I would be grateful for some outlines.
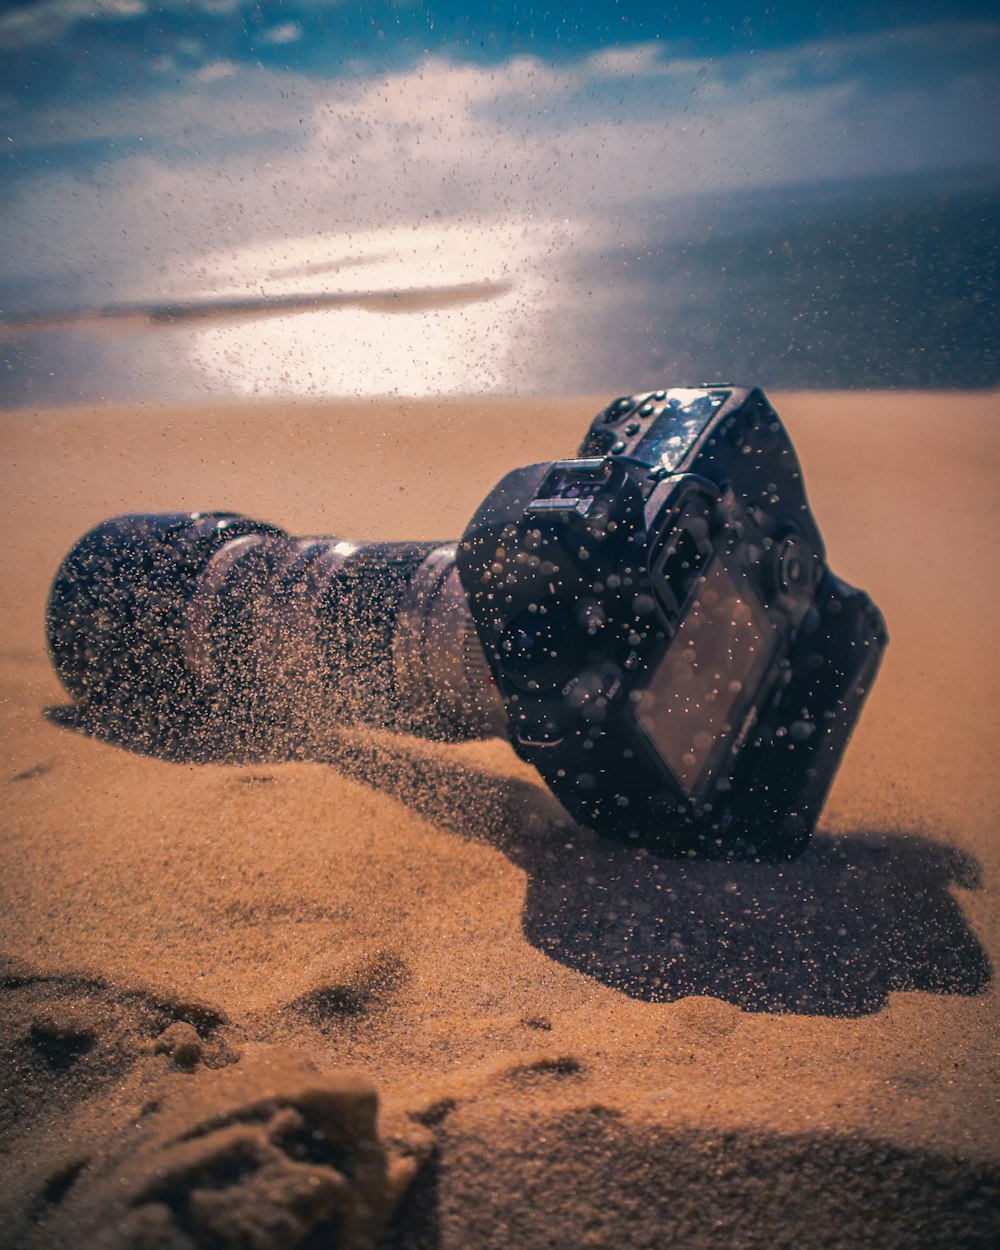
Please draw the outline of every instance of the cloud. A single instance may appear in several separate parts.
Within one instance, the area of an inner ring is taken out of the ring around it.
[[[359,143],[375,131],[395,136],[391,149],[425,157],[436,143],[448,160],[481,159],[477,146],[484,139],[501,144],[501,155],[523,145],[579,150],[609,165],[610,150],[595,154],[584,131],[619,135],[619,147],[646,144],[649,160],[644,175],[654,187],[671,179],[662,162],[680,158],[687,175],[714,187],[727,164],[735,181],[749,172],[758,183],[768,180],[747,170],[749,156],[766,159],[776,181],[804,181],[817,176],[842,177],[855,139],[865,151],[863,131],[872,120],[902,108],[908,120],[921,113],[931,127],[897,125],[892,148],[881,155],[890,163],[903,151],[930,168],[962,159],[994,160],[1000,147],[965,135],[977,112],[996,115],[1000,23],[955,23],[799,46],[772,53],[695,59],[674,57],[663,44],[651,43],[601,52],[558,66],[524,55],[488,68],[427,56],[415,66],[386,75],[363,74],[331,80],[214,59],[189,76],[186,92],[168,86],[88,101],[85,108],[48,107],[22,119],[12,140],[21,148],[49,145],[55,133],[64,144],[131,135],[176,144],[196,124],[208,143],[229,138],[235,150],[275,134],[292,132],[317,146],[349,141],[353,124]],[[231,80],[223,93],[217,87],[223,77]],[[211,85],[210,103],[200,92]],[[189,55],[204,54],[196,42]],[[750,154],[744,144],[754,131]]]
[[[264,30],[258,37],[258,42],[268,45],[285,45],[295,42],[301,38],[302,32],[298,24],[293,20]]]
[[[243,0],[158,0],[154,5],[142,0],[36,0],[0,15],[0,49],[15,50],[49,42],[61,38],[73,27],[82,24],[97,24],[137,18],[165,10],[174,10],[186,13],[198,11],[210,16],[230,15],[241,7]],[[287,23],[276,30],[285,30],[294,23]]]
[[[524,56],[487,69],[433,57],[390,75],[331,81],[213,60],[189,77],[182,91],[153,78],[145,95],[95,100],[89,109],[44,108],[10,126],[14,150],[105,143],[104,159],[64,165],[65,202],[51,200],[52,178],[43,175],[14,190],[22,229],[30,232],[40,196],[49,215],[71,217],[85,234],[93,217],[110,233],[116,220],[147,219],[128,232],[147,246],[162,233],[156,203],[170,202],[172,219],[191,232],[193,251],[222,223],[255,237],[313,234],[324,228],[382,227],[431,217],[501,219],[522,215],[606,219],[694,195],[999,162],[1000,138],[990,120],[1000,113],[1000,90],[993,69],[1000,44],[1000,23],[959,24],[821,44],[764,55],[678,61],[651,44],[595,54],[558,67]]]
[[[221,60],[214,60],[205,64],[190,75],[192,81],[206,84],[233,77],[237,72],[238,67],[234,62]]]
[[[645,72],[658,73],[662,68],[663,49],[659,43],[648,43],[637,46],[607,49],[591,59],[591,65],[599,72],[609,76],[628,76]]]
[[[39,0],[0,15],[0,49],[15,50],[58,39],[77,23],[87,21],[117,21],[139,17],[147,12],[147,5],[141,0]]]
[[[105,158],[59,164],[9,187],[6,267],[89,270],[102,282],[102,251],[115,271],[148,283],[160,257],[192,264],[233,237],[250,241],[382,228],[427,221],[577,220],[617,231],[619,241],[642,232],[646,216],[694,195],[999,162],[1000,140],[990,120],[1000,112],[1000,92],[987,67],[1000,42],[1000,24],[940,29],[816,45],[769,55],[677,62],[651,44],[598,54],[556,67],[526,56],[486,69],[428,56],[414,68],[380,77],[330,81],[217,61],[206,65],[181,91],[152,79],[146,95],[94,102],[90,110],[48,108],[9,124],[13,148],[104,143]],[[901,79],[891,71],[902,48],[913,72]]]
[[[254,293],[390,289],[439,281],[509,283],[505,294],[473,317],[469,309],[442,309],[425,320],[393,321],[392,337],[382,339],[372,312],[336,313],[353,350],[319,367],[328,321],[267,323],[242,333],[220,330],[198,340],[202,367],[213,377],[235,379],[251,360],[279,388],[281,351],[297,354],[324,386],[341,386],[368,343],[385,389],[506,386],[530,351],[557,356],[582,318],[612,319],[625,287],[591,290],[579,279],[581,253],[649,247],[692,225],[683,204],[707,193],[739,202],[749,192],[884,175],[1000,164],[1000,142],[993,121],[1000,111],[995,65],[1000,23],[958,24],[752,55],[680,60],[660,45],[644,44],[557,65],[522,56],[488,68],[429,56],[405,71],[333,80],[214,61],[178,89],[151,77],[145,95],[97,100],[88,110],[50,108],[8,124],[15,151],[50,147],[55,139],[82,157],[32,170],[9,184],[0,274],[50,306],[63,305],[62,286],[71,275],[80,298],[101,303]],[[423,332],[438,344],[438,364],[420,363]],[[465,326],[496,352],[473,359]]]

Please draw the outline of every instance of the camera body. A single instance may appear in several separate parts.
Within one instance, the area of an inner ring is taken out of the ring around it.
[[[574,818],[607,834],[674,853],[781,858],[796,854],[808,839],[888,640],[882,617],[868,596],[837,578],[827,567],[823,543],[806,498],[799,463],[787,433],[761,389],[708,385],[621,397],[595,417],[575,459],[524,467],[507,475],[481,504],[457,548],[456,563],[481,644],[508,713],[510,739],[518,755],[534,766]]]
[[[639,842],[664,853],[778,859],[796,855],[810,835],[888,638],[872,600],[830,573],[791,440],[761,390],[726,386],[665,390],[617,399],[592,421],[576,458],[517,468],[491,490],[458,543],[362,543],[333,537],[293,537],[270,525],[229,513],[174,513],[112,517],[79,540],[55,576],[46,626],[55,668],[74,700],[73,723],[135,749],[189,759],[324,754],[344,725],[361,724],[449,740],[506,733],[575,819],[610,837]]]

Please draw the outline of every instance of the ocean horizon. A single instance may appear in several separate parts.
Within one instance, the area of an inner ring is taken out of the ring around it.
[[[520,396],[638,391],[664,383],[736,378],[778,389],[990,389],[1000,385],[1000,174],[991,169],[931,178],[916,176],[806,186],[777,194],[706,195],[646,206],[623,227],[609,222],[519,218],[447,221],[247,243],[162,275],[152,292],[112,281],[112,298],[97,302],[86,275],[67,275],[56,289],[0,282],[0,406],[8,408],[102,402],[511,394]]]

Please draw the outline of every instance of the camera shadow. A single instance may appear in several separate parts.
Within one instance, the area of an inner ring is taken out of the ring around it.
[[[971,855],[913,833],[856,832],[835,837],[816,835],[799,859],[778,865],[672,859],[606,839],[573,822],[543,786],[488,772],[416,740],[381,734],[342,732],[319,748],[252,753],[223,739],[165,743],[86,717],[73,707],[48,709],[49,720],[136,752],[180,761],[277,763],[292,758],[321,762],[404,803],[433,824],[499,849],[528,876],[522,922],[526,939],[555,961],[637,999],[664,1003],[693,995],[714,996],[748,1011],[856,1017],[880,1011],[893,990],[976,996],[986,990],[993,976],[988,956],[970,928],[952,889],[980,889],[980,867]]]
[[[528,875],[522,925],[527,939],[552,959],[635,998],[666,1003],[691,995],[712,995],[749,1011],[854,1017],[880,1011],[894,990],[971,995],[982,993],[992,980],[989,959],[969,926],[951,887],[980,889],[980,868],[970,855],[917,835],[858,832],[834,838],[818,835],[798,860],[778,865],[672,859],[606,839],[574,823],[543,787],[461,765],[449,766],[406,744],[365,744],[354,741],[331,761],[344,772],[400,799],[438,825],[497,847]]]

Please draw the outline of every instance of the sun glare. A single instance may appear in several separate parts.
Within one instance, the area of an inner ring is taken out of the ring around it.
[[[551,269],[554,257],[568,248],[575,232],[572,224],[525,220],[481,227],[431,225],[275,242],[208,258],[196,269],[195,280],[219,302],[253,296],[280,300],[301,296],[308,302],[304,310],[248,321],[210,323],[192,338],[191,359],[208,382],[240,394],[394,394],[419,395],[517,389],[526,358],[546,336],[556,333]],[[309,310],[308,297],[316,297],[316,311]]]

